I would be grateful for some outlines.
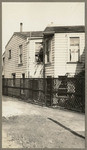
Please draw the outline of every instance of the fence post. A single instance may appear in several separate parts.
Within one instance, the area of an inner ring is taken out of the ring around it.
[[[52,107],[53,101],[53,78],[50,78],[50,83],[51,81],[50,86],[50,97],[51,105]]]
[[[4,78],[2,78],[2,93],[4,96]]]
[[[44,90],[43,88],[44,92],[43,91],[44,95],[44,99],[45,105],[46,107],[46,82],[45,84],[46,80],[47,79],[43,78],[43,82]]]
[[[85,112],[85,80],[86,79],[82,78],[82,112]]]
[[[21,96],[21,77],[20,79],[20,98]]]
[[[7,97],[8,95],[8,77],[7,79]]]
[[[30,80],[32,81],[32,101],[33,99],[33,87],[34,83],[33,85],[34,79]]]

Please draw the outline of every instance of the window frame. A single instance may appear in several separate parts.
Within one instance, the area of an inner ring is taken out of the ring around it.
[[[81,47],[80,42],[81,44],[80,40],[81,42],[81,37],[78,35],[69,35],[68,38],[68,63],[77,63],[81,62],[80,53],[80,49]],[[70,38],[79,38],[79,48],[78,57],[78,61],[70,61]]]
[[[21,43],[19,46],[19,64],[22,64],[23,62],[23,45]],[[22,61],[21,62],[21,60],[22,60]]]
[[[40,51],[37,51],[36,46],[36,44],[41,44],[43,49],[43,42],[41,41],[39,42],[35,42],[35,61],[36,63],[40,63],[44,61],[40,61],[39,58],[39,54],[41,49],[38,50]]]

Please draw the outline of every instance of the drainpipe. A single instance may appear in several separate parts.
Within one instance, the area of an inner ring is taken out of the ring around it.
[[[44,88],[44,96],[45,106],[46,104],[46,84],[45,71],[45,39],[43,37],[43,64],[44,62],[43,71],[43,76]]]

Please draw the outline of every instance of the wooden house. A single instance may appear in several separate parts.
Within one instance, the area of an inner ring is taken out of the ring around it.
[[[3,76],[6,78],[22,78],[20,77],[26,78],[31,77],[39,78],[43,77],[43,62],[42,58],[41,61],[39,55],[42,48],[42,46],[43,32],[41,31],[23,32],[22,29],[22,22],[20,25],[20,32],[14,32],[13,36],[10,39],[7,44],[5,48],[5,53],[3,57],[4,68],[3,69]]]
[[[85,27],[83,26],[50,26],[46,27],[44,31],[39,31],[23,32],[22,29],[22,22],[20,25],[20,32],[14,32],[13,36],[11,38],[8,42],[5,48],[5,52],[2,57],[3,57],[3,69],[2,73],[3,77],[8,78],[19,78],[23,77],[28,78],[35,78],[50,77],[67,76],[65,75],[72,76],[73,76],[79,73],[83,70],[84,70],[85,58]],[[44,58],[43,55],[43,51],[44,53]],[[43,60],[45,60],[44,62],[43,64]]]
[[[55,77],[68,75],[69,76],[73,76],[79,73],[84,69],[85,59],[85,27],[83,26],[47,26],[43,33],[44,35],[44,40],[45,60],[45,72],[44,70],[45,77]]]

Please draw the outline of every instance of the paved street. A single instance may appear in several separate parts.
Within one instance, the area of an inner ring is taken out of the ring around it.
[[[24,102],[15,98],[3,96],[2,99],[2,147],[5,148],[85,148],[85,115],[80,113],[78,113],[71,111],[59,109],[44,107]]]

